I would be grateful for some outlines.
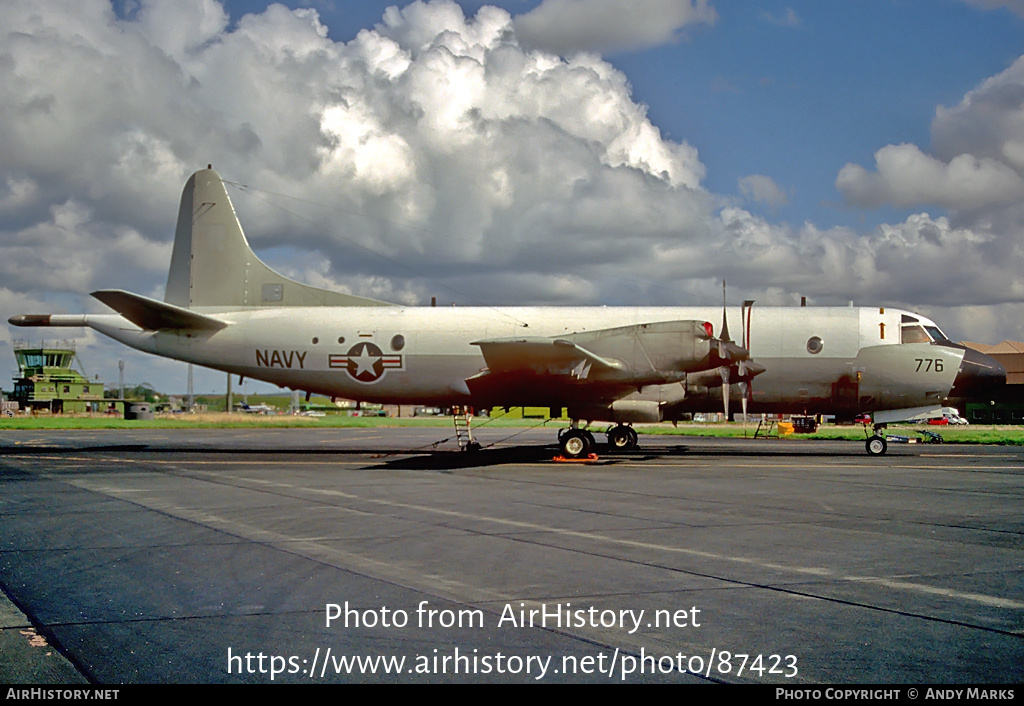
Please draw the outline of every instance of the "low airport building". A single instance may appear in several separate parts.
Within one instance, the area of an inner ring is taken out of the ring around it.
[[[24,341],[14,341],[13,348],[18,365],[18,374],[14,379],[14,388],[9,400],[17,403],[19,410],[36,412],[65,413],[102,412],[115,403],[104,399],[104,384],[98,381],[91,381],[78,370],[72,367],[77,355],[73,341],[29,343]]]

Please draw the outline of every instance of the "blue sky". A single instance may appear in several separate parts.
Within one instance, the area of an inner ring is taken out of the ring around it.
[[[438,300],[481,305],[712,304],[725,277],[733,297],[767,304],[876,304],[914,309],[937,320],[954,338],[992,342],[1024,335],[1024,0],[877,0],[756,3],[733,0],[502,0],[496,3],[266,2],[226,0],[8,0],[0,5],[0,289],[4,317],[20,313],[106,311],[88,292],[113,286],[162,299],[179,192],[191,172],[211,162],[227,180],[251,186],[230,193],[251,244],[270,265],[311,284],[411,305]],[[131,357],[143,380],[181,374],[171,364],[125,351],[90,333],[80,343],[81,357],[107,361],[101,375],[114,380],[118,356]],[[0,354],[19,333],[0,329]]]
[[[771,176],[790,193],[791,206],[778,210],[780,219],[846,223],[877,222],[882,215],[848,211],[834,188],[835,175],[847,161],[870,164],[875,150],[886,144],[906,142],[928,145],[930,123],[937,105],[956,104],[969,89],[1009,66],[1024,50],[1021,20],[1007,11],[983,12],[962,3],[943,0],[828,2],[814,1],[777,5],[737,1],[715,3],[720,18],[713,27],[692,33],[691,41],[610,58],[630,77],[636,99],[649,105],[651,119],[670,137],[684,137],[697,147],[709,168],[706,186],[717,193],[735,192],[737,178],[754,172]],[[795,25],[778,22],[792,9]]]

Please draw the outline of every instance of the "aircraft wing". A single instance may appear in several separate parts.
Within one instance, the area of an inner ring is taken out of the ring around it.
[[[121,290],[98,290],[91,295],[119,313],[126,319],[146,330],[183,329],[214,331],[227,327],[227,323],[215,318],[207,316],[176,306],[140,295]]]
[[[504,406],[563,406],[571,401],[593,403],[605,400],[610,401],[629,393],[635,386],[624,381],[628,374],[621,362],[603,357],[564,339],[527,338],[523,339],[501,339],[473,342],[480,347],[488,367],[465,381],[478,404],[500,404]]]
[[[471,344],[479,346],[490,371],[496,373],[528,372],[541,375],[575,375],[579,377],[588,377],[590,368],[602,373],[622,372],[624,366],[622,362],[600,356],[568,340],[537,337],[516,339],[500,339],[477,341]]]
[[[606,402],[622,398],[648,385],[664,385],[684,380],[688,372],[718,367],[722,362],[719,356],[719,340],[710,335],[710,326],[702,322],[685,320],[650,323],[575,333],[550,338],[540,337],[507,338],[476,341],[472,344],[479,346],[488,367],[465,381],[478,400],[505,406],[529,405],[550,406]]]

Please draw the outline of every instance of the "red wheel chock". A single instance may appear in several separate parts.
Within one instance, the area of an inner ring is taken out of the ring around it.
[[[598,461],[599,457],[595,453],[591,453],[587,456],[578,458],[567,458],[561,455],[553,457],[552,461],[558,463],[590,463]]]

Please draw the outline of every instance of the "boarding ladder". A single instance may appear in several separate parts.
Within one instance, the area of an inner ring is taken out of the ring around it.
[[[475,441],[472,434],[471,423],[473,414],[471,407],[464,407],[454,406],[452,410],[453,421],[455,429],[457,441],[460,449],[464,451],[476,451],[480,449],[480,444]]]
[[[778,438],[778,433],[775,429],[777,420],[773,419],[766,419],[763,417],[759,422],[753,438]]]

